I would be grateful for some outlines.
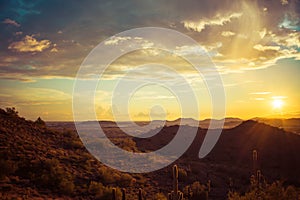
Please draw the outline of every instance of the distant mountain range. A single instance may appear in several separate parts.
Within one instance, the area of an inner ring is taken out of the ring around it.
[[[255,121],[260,122],[276,127],[281,128],[289,132],[294,132],[292,133],[300,134],[300,118],[281,119],[277,118],[261,118],[257,117],[250,119]],[[221,121],[222,120],[212,119],[207,119],[198,121],[190,118],[181,118],[183,119],[178,119],[174,121],[167,121],[166,125],[169,126],[176,125],[180,125],[180,122],[182,125],[197,126],[198,126],[204,129],[207,129],[212,121],[217,122]],[[225,119],[223,128],[226,129],[232,128],[237,126],[241,124],[244,120],[238,118],[229,117]]]
[[[300,134],[300,118],[291,118],[287,119],[265,118],[253,118],[253,120],[274,126],[279,128],[283,128],[284,130],[298,134]]]
[[[217,123],[223,120],[218,119],[211,119],[197,120],[190,118],[181,118],[173,121],[167,121],[165,122],[160,120],[156,120],[150,122],[144,121],[146,122],[135,122],[142,127],[136,130],[138,132],[143,132],[151,130],[164,125],[166,126],[185,125],[195,127],[199,127],[205,129],[209,128],[211,122],[213,121]],[[257,117],[250,119],[255,121],[260,122],[276,127],[281,128],[289,132],[300,134],[300,118],[281,119],[277,118],[263,118]],[[239,118],[229,117],[225,119],[223,129],[229,129],[235,127],[241,124],[244,120]],[[106,127],[114,127],[118,126],[126,129],[126,126],[129,130],[132,122],[118,122],[118,123],[111,121],[100,121],[101,126]],[[62,123],[66,126],[72,124],[73,126],[73,122],[46,122],[48,126],[55,127],[55,124],[58,123],[61,128]],[[96,121],[85,121],[84,123],[93,123]],[[147,126],[148,124],[147,130],[141,126],[146,126]],[[210,127],[211,129],[215,127]]]

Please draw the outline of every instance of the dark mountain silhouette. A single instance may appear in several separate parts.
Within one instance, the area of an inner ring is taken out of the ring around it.
[[[245,191],[249,182],[249,178],[253,173],[252,150],[258,150],[258,167],[262,172],[264,179],[270,181],[283,180],[285,184],[290,184],[300,186],[300,158],[299,154],[300,150],[300,136],[292,133],[287,132],[282,129],[254,121],[250,120],[242,123],[238,126],[231,129],[227,129],[223,130],[220,138],[211,152],[203,159],[198,159],[198,154],[202,143],[207,131],[206,129],[199,129],[193,143],[180,159],[176,163],[182,166],[188,166],[187,170],[196,177],[203,182],[211,180],[214,185],[212,196],[213,199],[224,199],[228,191],[229,183],[229,179],[234,180],[234,188],[241,191]],[[150,150],[152,151],[160,148],[169,143],[175,135],[179,127],[177,126],[163,128],[161,132],[151,138],[143,139],[134,138],[139,150],[145,151]],[[186,129],[193,129],[196,127],[188,127],[187,125]]]
[[[292,133],[287,132],[282,129],[254,121],[250,120],[244,122],[235,128],[223,130],[220,138],[212,151],[203,159],[199,162],[225,165],[229,168],[240,168],[250,173],[252,169],[252,152],[255,148],[259,153],[259,166],[264,174],[271,180],[282,179],[300,186],[300,170],[300,158],[299,154],[300,150],[300,136]],[[167,144],[175,136],[178,126],[164,127],[161,132],[151,138],[143,139],[134,139],[137,144],[137,147],[143,151],[150,150],[155,150],[160,148]],[[199,151],[207,130],[205,129],[198,129],[197,135],[194,141],[186,153],[182,156],[182,160],[188,159],[197,161]],[[188,129],[192,129],[194,127],[185,127]]]
[[[253,120],[274,126],[280,128],[282,128],[287,131],[295,133],[300,135],[300,118],[292,118],[286,119],[268,118],[253,118]]]
[[[207,156],[206,160],[212,160],[215,162],[222,162],[237,166],[246,167],[251,163],[251,154],[253,149],[258,150],[259,164],[261,169],[266,176],[270,179],[279,179],[288,180],[299,185],[300,183],[300,170],[296,170],[300,168],[300,158],[299,154],[300,150],[300,136],[287,132],[282,129],[253,121],[249,120],[244,122],[240,125],[232,129],[224,130],[222,135],[212,152]]]

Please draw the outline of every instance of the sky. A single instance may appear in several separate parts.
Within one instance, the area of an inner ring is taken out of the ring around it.
[[[95,92],[95,111],[98,120],[135,120],[164,119],[173,120],[181,117],[203,119],[212,117],[212,100],[204,80],[181,55],[197,56],[198,49],[194,46],[176,45],[177,40],[172,41],[175,48],[171,53],[155,48],[153,42],[141,38],[111,37],[121,32],[139,27],[160,27],[175,30],[192,38],[206,51],[221,77],[226,97],[226,117],[238,117],[246,120],[254,117],[283,118],[300,117],[300,96],[299,92],[300,82],[299,76],[300,68],[300,2],[295,0],[229,0],[188,0],[184,1],[174,0],[131,0],[123,1],[119,0],[79,1],[14,0],[10,1],[0,1],[0,108],[16,107],[21,116],[34,120],[39,116],[48,121],[73,121],[72,98],[76,75],[81,65],[92,50],[101,42],[109,48],[118,46],[121,50],[127,43],[140,45],[142,49],[121,56],[109,65],[104,73]],[[154,77],[167,85],[146,85],[131,93],[130,99],[126,99],[116,91],[119,83],[128,83],[129,79],[140,81]],[[195,98],[200,110],[197,114],[193,112],[195,108],[189,99]],[[169,89],[167,84],[175,86],[177,96]],[[185,91],[184,85],[190,86],[195,94]],[[82,115],[81,120],[91,120],[88,115]],[[83,105],[79,112],[84,113],[88,112]],[[87,74],[92,74],[96,69],[91,67]],[[83,79],[88,83],[92,78],[87,76]],[[186,98],[179,101],[178,96],[182,95]],[[126,109],[130,115],[123,115]]]

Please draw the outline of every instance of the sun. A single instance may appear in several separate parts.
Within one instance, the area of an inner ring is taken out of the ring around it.
[[[281,109],[284,103],[282,99],[274,99],[272,103],[274,109]]]

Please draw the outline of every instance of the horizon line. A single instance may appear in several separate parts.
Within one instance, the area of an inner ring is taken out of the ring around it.
[[[290,118],[278,117],[254,117],[245,119],[237,117],[224,117],[226,118],[214,119],[216,118],[211,118],[199,119],[199,120],[192,118],[178,118],[174,120],[165,120],[161,119],[149,120],[131,120],[133,121],[127,120],[121,120],[117,121],[105,119],[101,120],[82,120],[77,122],[109,122],[113,123],[120,122],[124,123],[128,122],[132,122],[145,123],[157,121],[174,122],[179,120],[186,119],[192,120],[196,121],[201,122],[209,120],[217,120],[217,121],[229,119],[235,119],[243,121],[254,120],[259,119],[278,120],[287,120],[296,119],[300,119],[300,117],[288,117]],[[45,122],[73,122],[76,120],[56,120],[58,121],[52,120],[45,120]]]

